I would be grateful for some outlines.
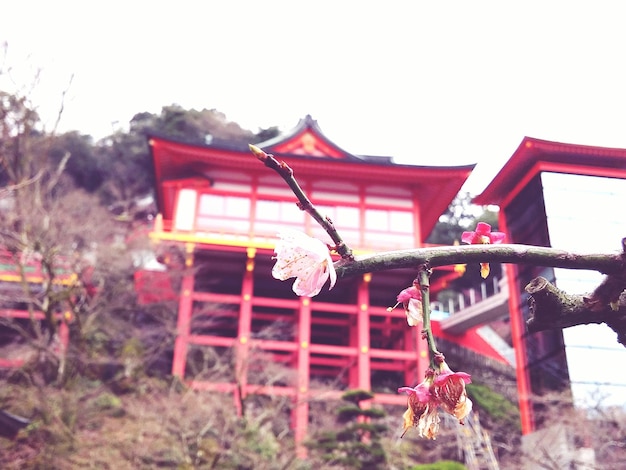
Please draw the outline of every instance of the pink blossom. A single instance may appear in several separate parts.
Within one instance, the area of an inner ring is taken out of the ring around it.
[[[422,296],[421,295],[421,291],[415,286],[411,286],[411,287],[404,289],[398,294],[397,299],[398,303],[403,303],[411,299],[421,300]]]
[[[422,298],[421,292],[419,288],[415,286],[408,287],[400,292],[397,297],[397,302],[403,304],[403,305],[409,326],[415,326],[422,322],[423,322],[423,313],[421,300]]]
[[[334,286],[337,277],[328,248],[324,243],[301,232],[293,230],[287,230],[279,234],[279,239],[275,247],[276,263],[272,270],[273,277],[280,280],[297,277],[291,289],[298,295],[312,297],[318,294],[325,283],[330,278],[330,290]]]
[[[503,242],[505,235],[503,232],[491,232],[491,225],[483,222],[479,222],[476,227],[476,231],[467,231],[463,232],[461,239],[463,243],[474,244],[498,244]],[[489,263],[480,263],[481,269],[481,275],[484,279],[488,277],[490,270]]]
[[[483,222],[479,222],[476,227],[476,231],[467,231],[463,232],[461,239],[463,243],[474,244],[496,244],[501,243],[504,239],[506,235],[502,232],[491,232],[491,225]]]

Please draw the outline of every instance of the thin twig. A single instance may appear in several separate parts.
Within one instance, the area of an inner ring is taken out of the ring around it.
[[[70,151],[65,153],[62,158],[52,176],[48,182],[48,191],[52,191],[55,188],[64,172],[68,161],[71,155]]]
[[[308,213],[323,227],[330,237],[335,245],[334,250],[345,260],[351,260],[354,258],[351,250],[341,237],[335,228],[332,220],[328,217],[322,215],[308,198],[296,180],[293,175],[293,170],[283,161],[278,161],[272,154],[268,154],[258,147],[249,144],[250,151],[266,166],[274,170],[283,178],[298,200],[298,207],[302,210]]]
[[[34,183],[38,180],[44,175],[45,171],[41,169],[32,177],[15,184],[8,185],[0,189],[0,199],[8,196],[12,192]]]
[[[431,272],[427,265],[420,265],[418,273],[418,280],[421,292],[422,299],[423,327],[423,335],[427,341],[431,368],[435,369],[435,357],[441,354],[437,349],[435,339],[432,332],[430,317],[431,312],[430,301],[430,282],[429,280]]]
[[[59,108],[53,127],[52,134],[56,134],[58,128],[64,111],[65,105],[65,100],[67,93],[71,87],[74,78],[74,74],[71,74],[67,87],[62,91],[61,100]]]

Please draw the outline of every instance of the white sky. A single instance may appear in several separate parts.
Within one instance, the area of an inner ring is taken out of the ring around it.
[[[15,68],[16,85],[24,84],[34,69],[42,68],[42,79],[33,97],[50,129],[71,75],[60,131],[75,130],[99,138],[112,133],[113,123],[124,125],[139,111],[158,113],[162,106],[176,103],[186,108],[216,108],[249,130],[276,125],[288,131],[306,114],[312,114],[328,137],[353,154],[392,155],[398,163],[449,165],[479,163],[466,188],[477,195],[516,149],[524,135],[579,144],[626,147],[626,3],[597,1],[458,1],[436,2],[402,1],[176,1],[109,1],[105,2],[0,0],[0,41],[8,41],[8,64]]]

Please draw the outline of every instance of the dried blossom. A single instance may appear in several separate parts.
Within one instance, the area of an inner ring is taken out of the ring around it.
[[[472,409],[472,401],[468,398],[465,384],[471,383],[471,376],[464,372],[453,372],[443,359],[439,367],[439,372],[434,379],[433,392],[437,398],[442,409],[446,412],[454,416],[463,424],[463,419],[469,414]]]
[[[417,428],[419,436],[429,439],[435,439],[438,433],[440,421],[439,407],[445,412],[455,417],[463,424],[463,420],[472,411],[472,403],[467,394],[465,384],[471,383],[471,376],[464,372],[453,372],[445,362],[443,355],[439,354],[435,359],[439,364],[438,370],[427,369],[425,380],[414,388],[408,387],[400,387],[398,393],[408,393],[408,406],[403,416],[403,436],[411,426]]]
[[[438,412],[438,403],[436,398],[432,395],[431,390],[433,384],[431,376],[424,379],[426,380],[414,388],[408,387],[402,387],[398,389],[399,394],[405,392],[408,394],[408,405],[407,409],[403,415],[403,437],[409,428],[416,427],[418,431],[419,436],[429,439],[435,439],[439,430],[440,418]]]

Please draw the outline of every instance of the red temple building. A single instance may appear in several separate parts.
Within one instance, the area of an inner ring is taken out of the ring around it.
[[[620,240],[626,233],[626,223],[620,212],[626,199],[626,150],[553,142],[526,137],[491,183],[473,202],[480,205],[493,204],[500,206],[499,227],[506,232],[510,243],[548,246],[578,252],[615,252],[621,250]],[[543,427],[533,396],[557,390],[572,390],[575,399],[582,403],[601,385],[605,404],[623,405],[626,401],[626,380],[611,372],[611,367],[596,367],[600,364],[622,363],[626,358],[626,350],[616,342],[616,334],[604,325],[587,325],[529,334],[524,326],[529,314],[524,286],[534,277],[542,276],[555,283],[559,288],[574,294],[590,293],[602,280],[600,273],[517,265],[506,265],[510,296],[508,300],[512,338],[516,359],[516,368],[523,435],[527,435]]]
[[[4,248],[0,248],[0,320],[5,319],[12,321],[26,321],[32,318],[37,321],[45,321],[45,314],[37,308],[29,308],[30,297],[39,295],[43,289],[44,283],[49,281],[49,277],[42,265],[40,260],[35,256],[26,256]],[[0,328],[0,369],[18,368],[24,365],[30,348],[17,346],[13,341],[16,333],[10,329]],[[71,319],[73,314],[69,302],[59,302],[58,310],[53,316],[58,321],[57,348],[66,348],[69,341],[69,330],[67,321],[61,321],[61,318]],[[70,286],[76,282],[76,275],[62,258],[60,265],[56,267],[55,278],[52,284],[65,287]],[[26,287],[29,293],[25,295]]]
[[[363,389],[375,392],[373,403],[406,406],[406,397],[397,394],[397,386],[421,382],[428,361],[426,349],[418,329],[408,327],[403,309],[387,310],[400,290],[412,284],[416,270],[392,270],[351,279],[341,279],[332,291],[325,289],[315,298],[298,298],[291,290],[292,281],[281,282],[271,277],[273,248],[280,229],[296,229],[330,243],[328,236],[310,216],[297,208],[294,195],[279,176],[262,164],[244,147],[219,144],[191,145],[154,136],[148,140],[154,163],[158,215],[151,237],[161,253],[177,249],[185,267],[179,289],[169,293],[179,299],[177,333],[172,372],[196,388],[233,394],[235,406],[241,406],[241,398],[251,394],[289,396],[292,400],[291,418],[297,444],[306,436],[310,405],[317,397],[337,400],[346,389]],[[329,140],[309,115],[289,133],[257,145],[291,166],[299,183],[318,209],[332,220],[349,246],[357,253],[421,247],[441,214],[445,211],[473,169],[473,165],[449,167],[394,164],[390,157],[352,155]],[[204,379],[189,371],[189,361],[194,352],[210,346],[225,355],[233,354],[235,365],[230,376]],[[501,354],[472,327],[449,334],[435,321],[433,327],[436,335],[506,364]],[[294,370],[294,377],[268,385],[259,375],[260,364],[282,363]],[[434,293],[459,274],[449,268],[435,270],[431,280]]]

